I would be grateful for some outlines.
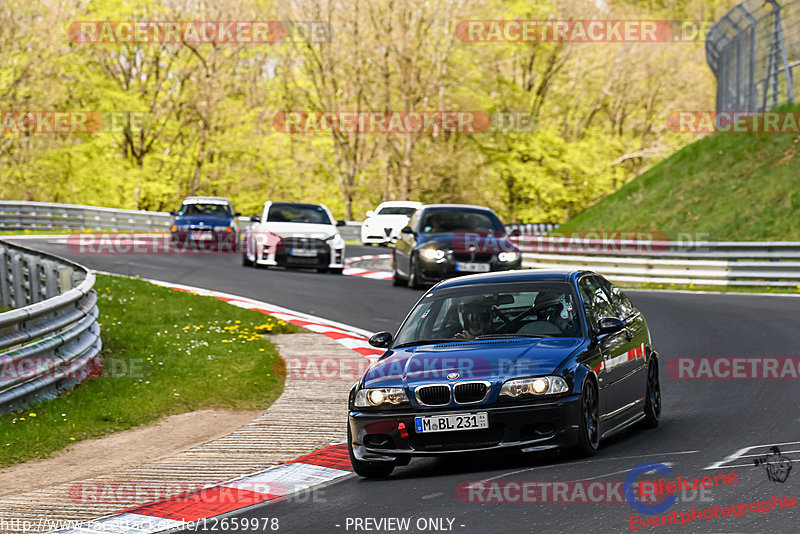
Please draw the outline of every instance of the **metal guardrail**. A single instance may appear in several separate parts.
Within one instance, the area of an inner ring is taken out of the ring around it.
[[[97,296],[93,288],[95,280],[94,274],[84,267],[56,256],[6,242],[0,240],[0,304],[3,309],[11,309],[0,314],[0,413],[7,413],[42,399],[54,397],[103,368],[98,355],[101,349],[100,330],[98,323]]]
[[[0,231],[41,230],[89,230],[96,231],[111,230],[137,232],[168,232],[173,217],[167,212],[146,211],[44,202],[0,200]],[[348,221],[345,226],[338,229],[344,239],[360,239],[360,222]],[[251,223],[249,216],[241,216],[238,220],[240,230],[244,231]]]
[[[584,268],[602,273],[613,281],[643,283],[665,283],[728,286],[754,286],[789,287],[800,286],[800,260],[800,246],[800,242],[716,242],[700,241],[688,242],[672,241],[590,240],[572,241],[568,238],[540,237],[521,237],[516,240],[523,255],[523,268],[568,269]]]
[[[765,111],[782,103],[794,103],[794,70],[800,63],[800,0],[747,0],[736,5],[712,25],[705,42],[707,62],[717,79],[716,111]]]
[[[581,249],[570,248],[569,237],[536,237],[541,233],[556,230],[558,226],[550,223],[507,225],[508,230],[520,230],[523,235],[517,239],[523,253],[523,266],[531,268],[587,268],[603,273],[616,281],[743,286],[800,286],[800,242],[743,242],[590,240],[580,239]],[[33,228],[78,230],[83,229],[105,230],[110,229],[147,232],[167,231],[171,219],[168,213],[37,202],[0,201],[0,230]],[[345,239],[360,239],[360,222],[350,221],[338,230]],[[244,230],[250,222],[248,217],[240,217],[240,229]]]
[[[157,212],[54,203],[21,201],[0,201],[0,231],[14,231],[28,229],[51,230],[116,230],[150,232],[169,231],[171,216],[165,212]]]

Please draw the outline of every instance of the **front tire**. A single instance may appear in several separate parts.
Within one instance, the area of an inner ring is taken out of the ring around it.
[[[386,478],[391,474],[395,466],[393,462],[369,462],[361,461],[355,458],[352,447],[352,440],[350,428],[348,424],[347,439],[349,456],[354,472],[358,475],[364,478]]]
[[[645,398],[646,400],[644,411],[645,417],[642,424],[647,428],[654,428],[658,426],[660,422],[661,408],[661,397],[658,364],[654,358],[648,366],[648,374],[646,394]]]
[[[598,451],[600,439],[599,428],[599,397],[597,387],[592,379],[587,379],[584,384],[580,399],[580,419],[578,443],[575,450],[582,456],[593,456]]]
[[[393,286],[403,286],[407,285],[407,280],[401,276],[397,270],[397,264],[396,255],[393,255],[392,268],[392,282]]]
[[[329,270],[332,274],[336,274],[339,275],[343,274],[343,268],[330,268]]]
[[[417,268],[412,255],[409,261],[409,271],[408,286],[412,289],[420,289],[421,285]]]

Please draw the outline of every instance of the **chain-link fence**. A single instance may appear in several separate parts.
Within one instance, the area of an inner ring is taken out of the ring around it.
[[[800,0],[747,0],[737,5],[720,18],[711,28],[706,39],[706,52],[707,60],[717,79],[716,111],[765,111],[781,104],[794,102],[794,68],[800,65]]]

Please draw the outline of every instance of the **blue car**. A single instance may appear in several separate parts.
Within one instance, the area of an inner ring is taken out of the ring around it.
[[[530,452],[554,449],[575,449],[582,455],[594,455],[602,439],[638,423],[651,427],[659,424],[661,409],[658,357],[651,344],[646,321],[621,290],[594,272],[529,270],[465,276],[441,282],[425,293],[403,322],[396,335],[383,331],[372,336],[369,343],[388,350],[366,370],[349,395],[348,444],[354,472],[364,477],[387,477],[397,465],[406,465],[412,457],[513,449]]]
[[[237,219],[241,214],[235,211],[228,198],[218,197],[210,197],[194,196],[185,198],[177,211],[169,211],[174,218],[171,227],[171,238],[173,243],[191,244],[201,248],[227,249],[231,252],[235,252],[237,248],[237,236],[239,231]]]

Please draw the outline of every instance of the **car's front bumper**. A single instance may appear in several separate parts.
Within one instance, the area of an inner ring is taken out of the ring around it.
[[[338,249],[320,250],[318,254],[310,257],[300,256],[293,256],[290,250],[283,250],[276,252],[266,253],[258,258],[252,258],[257,265],[270,266],[294,267],[303,268],[317,268],[344,269],[344,248]]]
[[[546,401],[540,400],[526,404],[510,404],[474,405],[464,409],[430,410],[401,410],[378,412],[350,411],[348,421],[350,428],[354,456],[361,461],[393,461],[399,458],[413,456],[434,456],[464,452],[488,451],[504,449],[517,449],[526,452],[568,448],[577,444],[580,416],[579,403],[580,395],[575,394]],[[422,416],[478,412],[488,412],[489,428],[485,429],[417,434],[415,430],[415,417]],[[399,429],[400,422],[406,426],[404,430]]]
[[[420,259],[418,263],[418,273],[422,282],[427,283],[433,283],[448,278],[473,274],[482,271],[473,271],[459,270],[459,264],[465,264],[476,263],[489,265],[489,270],[484,272],[492,272],[514,270],[521,268],[521,258],[513,262],[500,262],[496,256],[487,261],[459,261],[447,255],[445,258],[439,261],[432,261]]]
[[[224,249],[229,252],[235,252],[238,245],[236,232],[217,232],[205,230],[194,230],[190,231],[176,231],[170,233],[171,243],[178,245],[192,245],[202,249],[214,249],[219,250]],[[204,238],[199,239],[200,235]]]

